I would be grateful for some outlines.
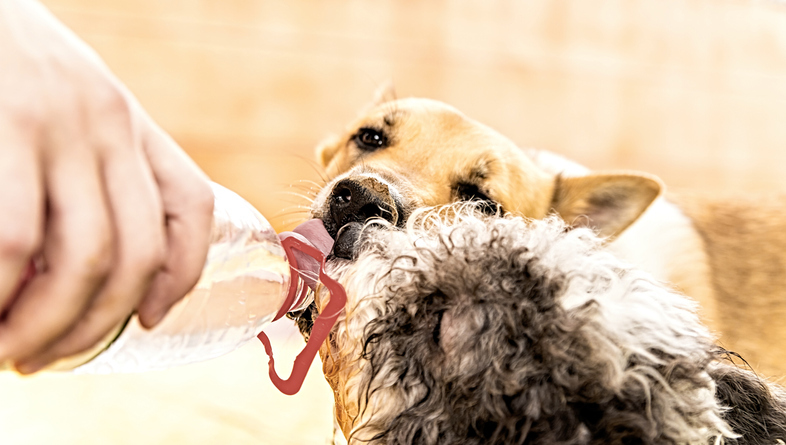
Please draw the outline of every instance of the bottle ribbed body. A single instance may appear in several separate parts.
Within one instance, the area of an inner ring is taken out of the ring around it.
[[[137,372],[168,368],[205,360],[229,353],[257,336],[264,326],[271,321],[284,303],[289,285],[290,269],[283,249],[273,228],[256,209],[236,194],[213,183],[215,198],[214,219],[208,256],[199,282],[183,299],[174,306],[157,326],[150,330],[144,329],[134,315],[124,325],[118,328],[119,334],[107,339],[105,348],[86,363],[73,370],[77,373],[98,373]]]

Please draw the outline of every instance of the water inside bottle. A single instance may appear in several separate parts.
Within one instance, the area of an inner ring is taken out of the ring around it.
[[[210,359],[227,353],[246,343],[257,335],[273,318],[285,300],[289,284],[289,265],[275,233],[271,231],[251,231],[226,237],[224,242],[214,242],[211,246],[205,268],[197,285],[186,297],[173,307],[161,323],[151,330],[146,330],[140,325],[136,316],[131,317],[128,325],[107,350],[88,363],[73,371],[79,373],[137,372],[158,369],[164,369]]]

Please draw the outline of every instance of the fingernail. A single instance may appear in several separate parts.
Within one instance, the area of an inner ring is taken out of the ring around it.
[[[42,363],[28,362],[30,363],[17,363],[15,366],[16,370],[21,374],[26,375],[32,374],[40,370],[47,365]]]
[[[139,315],[140,321],[145,328],[151,329],[157,325],[164,317],[166,313],[166,308],[160,310],[155,312],[149,311],[144,314],[144,316]]]
[[[153,325],[158,325],[163,319],[166,315],[168,311],[169,307],[165,307],[160,310],[160,311],[156,312],[153,318],[152,319]]]

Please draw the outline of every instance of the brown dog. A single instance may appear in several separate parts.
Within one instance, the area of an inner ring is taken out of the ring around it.
[[[609,239],[611,249],[621,257],[673,285],[700,303],[703,320],[720,335],[722,345],[741,354],[758,372],[775,377],[786,373],[786,199],[779,198],[768,204],[722,201],[710,202],[678,196],[662,197],[662,185],[656,177],[641,173],[595,173],[549,152],[521,149],[505,137],[447,105],[428,99],[381,100],[346,128],[346,132],[323,143],[316,153],[331,180],[319,193],[312,206],[313,217],[321,218],[336,241],[335,255],[351,257],[360,226],[369,218],[380,217],[402,226],[413,209],[465,200],[484,201],[489,211],[500,211],[538,219],[555,212],[573,226],[589,226]]]

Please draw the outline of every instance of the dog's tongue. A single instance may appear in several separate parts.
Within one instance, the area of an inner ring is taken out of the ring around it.
[[[318,219],[314,219],[303,222],[292,231],[302,236],[322,253],[326,257],[330,252],[333,246],[334,241],[325,228],[322,221]],[[303,253],[295,250],[293,253],[298,264],[298,269],[301,270],[304,282],[313,289],[316,287],[316,279],[319,275],[319,269],[321,265],[314,259]]]

